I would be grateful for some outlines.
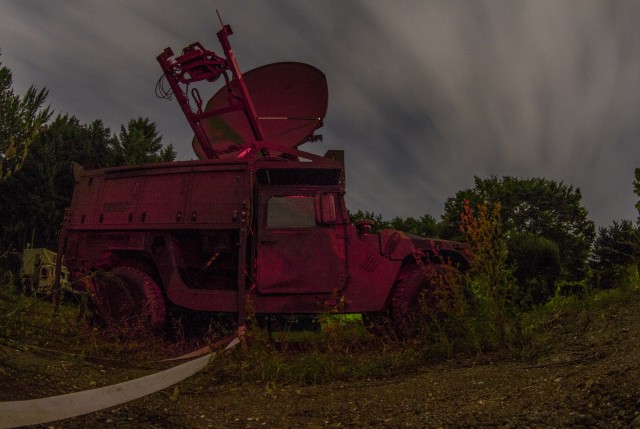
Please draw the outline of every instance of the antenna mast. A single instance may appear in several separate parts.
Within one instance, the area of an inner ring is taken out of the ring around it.
[[[222,28],[217,34],[225,56],[224,58],[205,48],[198,42],[192,44],[183,49],[182,54],[174,59],[171,58],[174,54],[171,48],[167,48],[157,58],[163,72],[163,76],[167,81],[190,125],[207,158],[211,159],[219,157],[203,127],[203,120],[229,111],[240,110],[244,111],[251,126],[256,141],[263,141],[263,133],[259,123],[256,111],[229,42],[228,37],[234,33],[230,26],[223,24],[218,12]],[[227,73],[230,71],[240,93],[236,97],[237,102],[224,107],[206,112],[202,110],[202,100],[196,87],[190,90],[197,107],[195,113],[189,100],[189,85],[196,82],[204,81],[213,82],[223,75],[228,86],[230,80]],[[262,154],[267,155],[265,148]]]
[[[206,49],[198,41],[183,49],[181,55],[175,57],[171,48],[167,48],[157,58],[164,74],[158,83],[157,93],[166,98],[174,94],[195,135],[193,146],[199,158],[214,159],[233,156],[241,158],[258,151],[264,156],[281,157],[292,159],[304,158],[317,161],[320,157],[296,149],[305,142],[320,140],[321,136],[314,135],[314,131],[322,125],[328,102],[328,92],[326,78],[320,70],[306,64],[291,62],[274,63],[251,70],[244,75],[240,70],[228,38],[233,34],[231,27],[222,21],[220,13],[216,11],[222,28],[216,33],[223,52],[223,57]],[[224,76],[225,85],[203,106],[203,101],[197,88],[189,86],[202,81],[213,82],[217,80]],[[163,78],[167,81],[171,90],[162,89]]]

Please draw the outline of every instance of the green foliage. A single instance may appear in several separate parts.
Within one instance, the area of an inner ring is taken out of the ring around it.
[[[127,162],[135,163],[141,160],[145,162],[170,161],[176,157],[171,145],[164,147],[160,144],[160,138],[155,131],[155,125],[147,119],[130,120],[129,129],[123,129],[121,136],[125,142],[124,146],[99,119],[89,124],[81,124],[77,118],[67,115],[58,115],[50,125],[42,131],[32,145],[28,156],[21,171],[6,180],[0,189],[0,223],[3,232],[2,243],[4,247],[20,250],[29,242],[35,247],[45,247],[55,249],[57,245],[56,235],[62,221],[64,210],[70,204],[74,184],[71,163],[75,162],[88,169],[115,166]],[[145,146],[145,139],[154,142],[155,153],[145,152],[150,146]],[[143,147],[139,153],[133,147],[141,138]]]
[[[526,232],[534,234],[554,242],[560,250],[562,279],[579,280],[585,278],[588,272],[587,263],[592,242],[595,236],[595,227],[593,222],[587,218],[587,211],[581,204],[581,190],[557,182],[541,178],[522,179],[506,176],[500,179],[494,176],[488,179],[475,178],[475,187],[457,192],[455,196],[445,202],[445,211],[442,217],[443,225],[442,235],[447,238],[461,238],[459,213],[463,211],[464,201],[468,200],[475,213],[479,204],[487,205],[490,211],[495,204],[500,203],[500,216],[505,234],[510,235],[516,232]]]
[[[171,143],[164,147],[161,142],[162,137],[158,135],[155,123],[150,122],[148,118],[140,118],[130,120],[126,127],[122,124],[118,139],[114,142],[112,148],[114,155],[116,165],[131,165],[158,162],[169,162],[175,160],[176,154]]]
[[[471,270],[472,288],[476,301],[476,331],[482,348],[489,348],[510,345],[519,340],[520,333],[517,309],[515,303],[515,280],[512,268],[508,260],[508,248],[501,221],[501,204],[496,202],[490,209],[487,205],[479,204],[475,215],[468,201],[465,201],[460,219],[460,227],[467,240],[471,244],[474,254]]]
[[[32,145],[30,152],[21,171],[9,178],[0,188],[0,223],[2,227],[4,247],[20,250],[29,242],[35,247],[56,248],[57,240],[56,235],[62,221],[64,210],[70,203],[74,184],[73,175],[70,168],[72,160],[89,168],[109,166],[112,161],[109,146],[113,140],[110,131],[99,120],[87,125],[80,124],[76,118],[66,115],[57,117]]]
[[[65,304],[60,305],[57,315],[52,303],[36,295],[20,295],[3,282],[0,286],[0,330],[2,342],[30,342],[40,345],[51,344],[60,344],[65,348],[72,344],[78,344],[80,340],[78,326],[76,325],[77,307]]]
[[[371,232],[378,232],[385,229],[394,229],[424,237],[439,237],[440,226],[437,221],[433,216],[426,214],[417,219],[412,217],[405,218],[395,217],[390,221],[383,219],[382,215],[366,211],[359,210],[354,213],[349,212],[351,222],[355,222],[359,220],[370,220],[374,222]]]
[[[467,274],[453,267],[445,266],[440,268],[438,276],[431,276],[432,288],[422,294],[419,301],[420,311],[415,323],[419,326],[417,339],[420,344],[421,354],[427,360],[449,358],[453,357],[457,354],[477,353],[482,347],[476,324],[477,306],[474,291],[470,289],[470,282]],[[424,268],[429,271],[428,264]]]
[[[561,281],[556,284],[556,297],[566,297],[573,296],[584,297],[590,288],[587,281],[583,280],[584,281]]]
[[[278,332],[271,335],[271,339],[266,331],[255,326],[247,330],[246,339],[248,346],[247,351],[238,350],[233,354],[222,357],[211,363],[211,376],[220,381],[229,381],[260,382],[272,386],[276,384],[316,384],[340,380],[353,380],[377,378],[405,373],[414,369],[421,363],[419,354],[414,347],[404,347],[399,344],[389,344],[386,340],[370,335],[357,317],[341,318],[332,319],[332,323],[325,323],[320,332]]]
[[[633,184],[634,192],[639,198],[640,196],[640,167],[639,167],[635,169],[634,174],[634,179]],[[639,213],[640,213],[640,201],[636,202],[635,206]],[[640,215],[637,220],[639,224],[640,222]]]
[[[530,233],[515,233],[510,236],[508,241],[509,255],[508,260],[515,267],[514,274],[519,286],[517,299],[522,309],[546,302],[555,295],[555,284],[560,275],[561,265],[560,250],[554,242],[543,237]]]
[[[599,228],[597,237],[594,244],[592,258],[590,264],[592,269],[594,286],[601,289],[607,289],[622,285],[637,276],[640,259],[640,230],[630,220],[613,221],[611,226]]]
[[[395,229],[413,234],[423,237],[439,237],[439,225],[436,219],[432,215],[426,214],[417,219],[410,217],[404,219],[396,217],[391,220],[391,225],[392,229]]]
[[[135,328],[118,332],[102,331],[89,328],[84,317],[86,309],[77,299],[65,301],[56,307],[49,299],[35,294],[23,295],[10,290],[5,283],[0,285],[0,346],[8,344],[14,347],[27,347],[31,344],[47,349],[58,350],[70,356],[75,355],[83,361],[85,356],[94,356],[99,358],[118,359],[158,359],[162,354],[163,341],[161,337],[151,335],[146,331]],[[2,363],[0,352],[0,368]]]
[[[49,91],[44,88],[39,90],[32,86],[27,91],[25,95],[21,96],[15,93],[12,87],[12,72],[0,63],[0,182],[5,180],[20,169],[26,160],[29,148],[36,139],[39,133],[50,117],[52,113],[49,107],[42,108]]]

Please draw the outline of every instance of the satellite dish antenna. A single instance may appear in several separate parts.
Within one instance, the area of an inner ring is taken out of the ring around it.
[[[242,75],[256,113],[256,118],[262,135],[256,135],[255,129],[245,109],[230,109],[242,100],[237,79],[231,81],[217,92],[207,103],[204,113],[215,111],[222,112],[206,118],[201,121],[201,126],[217,156],[221,158],[235,158],[251,144],[257,141],[264,141],[293,149],[314,138],[314,131],[322,126],[322,121],[326,113],[328,101],[328,88],[325,74],[311,65],[295,62],[283,62],[270,64],[253,69]],[[192,145],[197,156],[201,159],[208,158],[199,139],[194,137]],[[278,156],[282,154],[269,150],[270,156]]]
[[[328,98],[328,89],[325,75],[319,70],[307,64],[292,62],[275,63],[256,68],[246,73],[241,73],[227,38],[233,33],[230,26],[225,24],[217,34],[224,53],[224,58],[205,48],[197,41],[182,50],[182,54],[174,58],[172,48],[167,48],[156,57],[164,73],[156,87],[157,96],[164,98],[175,96],[195,135],[192,145],[196,154],[200,159],[243,158],[252,153],[291,159],[307,159],[311,161],[324,162],[324,157],[297,150],[298,146],[307,141],[320,139],[312,133],[321,126],[326,113]],[[204,81],[211,82],[218,80],[223,75],[225,84],[209,101],[203,110],[203,102],[197,88],[188,89],[191,84]],[[170,88],[164,87],[165,78]]]

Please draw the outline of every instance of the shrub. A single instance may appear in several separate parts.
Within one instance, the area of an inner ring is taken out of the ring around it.
[[[564,297],[575,296],[584,297],[587,291],[587,286],[586,281],[563,281],[558,283],[556,289],[556,296],[560,296]]]
[[[518,292],[517,301],[520,308],[525,309],[546,302],[555,295],[555,284],[561,273],[561,260],[559,247],[553,241],[532,233],[515,233],[510,236],[508,242],[509,253],[508,260],[514,267],[514,275],[518,284]]]
[[[632,281],[638,277],[638,265],[640,261],[640,231],[629,220],[623,220],[619,222],[615,221],[611,226],[600,228],[594,244],[593,252],[590,264],[592,271],[592,285],[599,289],[611,289]]]
[[[502,225],[500,215],[500,203],[495,203],[490,211],[487,205],[479,204],[476,218],[466,199],[461,216],[461,230],[473,248],[474,254],[471,270],[471,286],[476,300],[475,311],[476,324],[475,329],[481,347],[493,348],[499,346],[511,344],[518,339],[520,331],[515,303],[516,283],[511,266],[508,261],[508,248],[506,239],[502,231]]]

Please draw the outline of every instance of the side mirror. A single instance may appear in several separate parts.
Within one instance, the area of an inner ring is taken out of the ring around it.
[[[359,234],[367,234],[371,233],[372,229],[375,224],[374,220],[368,219],[362,219],[355,221],[356,229]]]
[[[337,219],[335,201],[333,194],[321,194],[319,200],[319,220],[321,224],[328,224],[335,223]]]

